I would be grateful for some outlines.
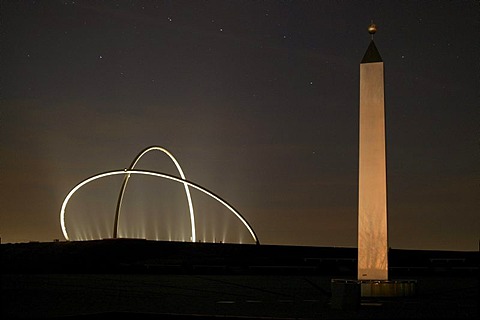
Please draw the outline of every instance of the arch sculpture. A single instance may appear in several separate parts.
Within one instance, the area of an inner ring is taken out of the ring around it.
[[[255,232],[251,226],[247,221],[236,209],[223,199],[211,191],[193,182],[186,180],[182,170],[176,159],[164,148],[154,146],[144,149],[134,160],[129,169],[109,171],[97,174],[82,181],[72,188],[63,201],[60,213],[60,221],[62,232],[66,240],[70,241],[65,222],[65,213],[67,205],[72,196],[82,187],[91,182],[108,176],[121,175],[125,176],[117,203],[117,208],[115,216],[114,229],[114,238],[118,236],[118,219],[123,198],[129,178],[132,174],[158,177],[170,180],[184,185],[189,205],[192,229],[192,241],[195,242],[195,222],[189,187],[196,189],[206,194],[220,203],[224,206],[238,218],[248,230],[256,244],[260,244],[259,240]],[[167,154],[175,164],[181,176],[181,178],[164,173],[154,171],[142,170],[138,170],[134,169],[136,164],[144,154],[153,150],[158,150]]]
[[[182,179],[184,180],[186,179],[184,173],[175,157],[167,150],[159,146],[150,146],[140,152],[135,158],[128,169],[129,170],[133,170],[140,159],[147,153],[151,151],[156,150],[161,151],[168,155],[175,165]],[[114,222],[113,238],[118,238],[118,226],[119,216],[125,191],[131,174],[126,174],[122,185],[118,199]],[[196,243],[196,236],[195,219],[193,205],[189,189],[188,184],[184,183],[185,191],[189,207],[191,227],[191,241]]]

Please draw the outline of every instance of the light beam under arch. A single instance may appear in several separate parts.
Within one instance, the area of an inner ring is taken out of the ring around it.
[[[147,153],[154,150],[158,150],[163,152],[168,155],[175,165],[182,179],[186,180],[184,173],[181,167],[175,157],[167,150],[159,146],[150,146],[141,151],[135,158],[128,169],[129,170],[133,170],[140,159]],[[115,216],[113,234],[113,238],[118,238],[118,226],[119,216],[125,191],[131,174],[126,174],[119,194]],[[189,184],[185,183],[184,184],[185,191],[189,207],[191,227],[191,241],[196,243],[196,236],[195,219],[193,205],[188,185]]]
[[[137,174],[153,176],[164,178],[192,187],[208,195],[218,201],[233,213],[244,225],[250,233],[255,243],[260,245],[260,243],[256,234],[245,218],[232,206],[220,197],[212,192],[199,185],[189,181],[167,174],[153,171],[141,170],[115,170],[97,174],[80,182],[68,193],[63,202],[60,214],[60,220],[62,232],[66,240],[69,240],[69,238],[65,224],[65,209],[70,199],[77,190],[89,183],[98,179],[110,176],[123,174],[124,175]]]

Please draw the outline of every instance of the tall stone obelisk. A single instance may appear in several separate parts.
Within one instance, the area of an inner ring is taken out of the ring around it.
[[[373,40],[373,34],[376,32],[376,26],[372,23],[369,28],[369,32],[372,36],[370,44],[360,64],[360,92],[359,115],[359,168],[358,211],[358,280],[388,280],[388,245],[387,222],[387,191],[386,166],[385,117],[384,84],[384,64]]]
[[[358,279],[331,279],[332,299],[331,304],[333,308],[348,309],[346,308],[356,309],[360,304],[360,297],[402,297],[414,295],[416,288],[416,280],[388,280],[388,246],[386,152],[385,125],[384,72],[384,65],[381,57],[373,41],[373,34],[377,31],[373,21],[368,30],[372,37],[370,44],[360,64],[360,92],[359,115],[359,175],[358,212]]]

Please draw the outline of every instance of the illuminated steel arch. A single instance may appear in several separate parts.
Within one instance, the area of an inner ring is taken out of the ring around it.
[[[151,151],[156,150],[161,151],[168,155],[175,165],[182,179],[186,180],[184,173],[178,162],[172,154],[167,150],[159,146],[150,146],[141,151],[135,158],[128,169],[129,170],[133,170],[138,161],[147,153]],[[115,216],[113,234],[113,238],[118,238],[118,226],[119,216],[125,191],[131,174],[126,174],[119,194]],[[184,184],[185,191],[189,207],[191,227],[191,241],[196,243],[196,236],[195,221],[193,205],[188,185],[189,184],[185,183]]]
[[[159,177],[168,179],[194,188],[210,196],[219,202],[236,215],[239,220],[243,223],[250,233],[255,243],[260,244],[259,240],[254,231],[245,218],[232,206],[220,197],[207,189],[197,184],[168,174],[153,171],[141,170],[118,170],[114,171],[109,171],[95,175],[82,181],[73,188],[67,195],[62,205],[60,215],[60,221],[63,234],[66,240],[70,240],[65,225],[65,209],[70,199],[77,190],[88,183],[104,177],[125,174],[123,175],[139,174]]]

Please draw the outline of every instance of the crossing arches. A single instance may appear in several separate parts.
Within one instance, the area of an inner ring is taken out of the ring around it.
[[[140,159],[147,153],[151,151],[156,150],[160,151],[166,154],[172,160],[176,167],[182,179],[184,180],[186,179],[183,171],[177,160],[175,158],[168,150],[159,146],[150,146],[141,151],[135,158],[128,169],[129,170],[133,170]],[[113,238],[118,238],[118,226],[119,216],[125,191],[131,174],[126,174],[119,194],[114,221]],[[189,188],[188,184],[184,182],[184,187],[188,203],[190,215],[191,229],[191,238],[192,242],[196,242],[196,236],[195,219],[193,205]]]
[[[125,170],[110,171],[98,174],[84,180],[77,184],[67,195],[62,204],[60,215],[60,220],[62,232],[66,240],[69,240],[69,238],[65,223],[65,212],[68,202],[75,192],[85,185],[101,178],[117,175],[128,175],[135,174],[159,177],[171,180],[175,182],[183,184],[198,190],[206,194],[222,204],[236,216],[244,225],[248,230],[256,244],[260,243],[256,234],[253,229],[244,217],[232,206],[220,197],[212,192],[204,188],[199,185],[184,179],[179,178],[165,173],[143,170]]]

